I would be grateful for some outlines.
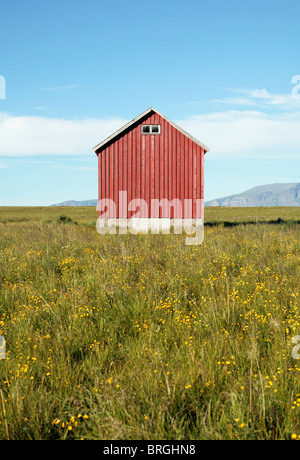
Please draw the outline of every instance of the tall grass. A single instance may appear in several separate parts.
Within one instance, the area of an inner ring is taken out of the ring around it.
[[[8,212],[0,227],[0,334],[6,338],[6,359],[0,361],[0,439],[8,439],[232,439],[288,439],[299,436],[300,384],[299,361],[292,358],[292,337],[300,334],[299,289],[299,227],[294,221],[231,226],[206,226],[204,245],[186,247],[184,235],[98,235],[91,224],[93,214],[84,217],[57,208],[55,213],[38,220],[27,214],[28,222],[10,222]],[[268,220],[295,218],[292,210],[278,215],[276,209]],[[59,215],[68,215],[72,220],[61,225]],[[237,212],[224,219],[234,221]],[[223,219],[207,216],[209,222]]]

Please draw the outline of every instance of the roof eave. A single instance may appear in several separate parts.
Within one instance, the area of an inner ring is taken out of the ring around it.
[[[209,148],[204,144],[195,138],[180,127],[163,115],[156,110],[152,106],[141,114],[126,124],[117,131],[97,145],[93,149],[97,156],[99,152],[96,152],[102,147],[108,143],[124,131],[142,118],[147,115],[152,111],[156,113],[164,119],[169,123],[176,129],[189,138],[203,149],[205,153],[209,152]]]
[[[124,131],[142,118],[152,111],[157,112],[151,107],[145,111],[141,114],[126,124],[107,138],[100,143],[92,149],[94,150],[96,154],[98,154],[97,151],[98,150],[113,139]]]

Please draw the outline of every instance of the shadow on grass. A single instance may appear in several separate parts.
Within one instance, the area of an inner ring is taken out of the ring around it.
[[[289,227],[293,225],[298,225],[300,224],[300,220],[296,220],[292,219],[286,220],[279,218],[275,220],[260,220],[238,221],[234,221],[236,222],[228,221],[220,221],[204,222],[204,225],[208,227],[222,226],[227,227],[234,227],[244,225],[259,225],[263,224],[278,225],[285,225]]]
[[[228,227],[233,227],[245,225],[259,225],[263,224],[274,225],[285,225],[288,227],[300,224],[300,220],[292,219],[285,220],[281,218],[277,218],[276,220],[267,220],[269,219],[261,220],[257,219],[257,220],[226,221],[222,220],[218,221],[204,221],[204,225],[207,227],[215,227],[219,226]],[[96,221],[84,222],[79,223],[71,218],[65,215],[61,215],[56,218],[39,221],[39,223],[50,224],[55,223],[64,224],[83,225],[88,227],[92,227],[96,226]],[[9,223],[16,223],[35,222],[35,220],[28,218],[21,218],[10,218],[0,219],[0,223],[4,224]]]

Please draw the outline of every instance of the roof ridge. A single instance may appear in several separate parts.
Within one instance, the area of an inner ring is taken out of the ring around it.
[[[202,143],[180,127],[151,106],[151,107],[146,110],[142,113],[126,124],[114,133],[101,142],[93,148],[96,154],[99,149],[108,143],[120,134],[142,118],[152,111],[156,113],[164,119],[170,124],[177,130],[197,144],[200,145],[207,153],[210,149]]]

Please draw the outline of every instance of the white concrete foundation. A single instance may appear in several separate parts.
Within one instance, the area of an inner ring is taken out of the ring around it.
[[[131,234],[170,234],[171,232],[175,234],[186,234],[186,245],[193,245],[202,244],[204,237],[204,219],[181,219],[159,218],[133,218],[128,219],[98,218],[96,226],[99,234],[127,234],[128,232]]]

